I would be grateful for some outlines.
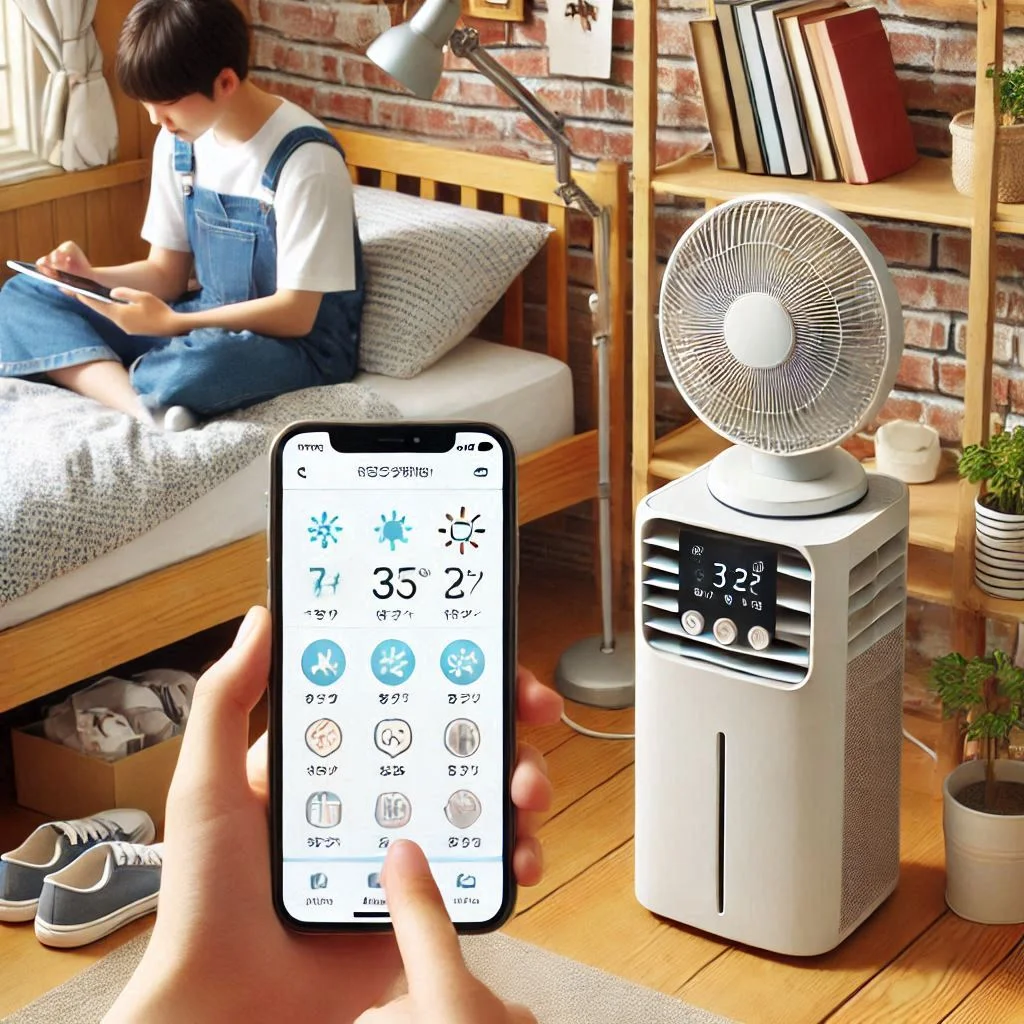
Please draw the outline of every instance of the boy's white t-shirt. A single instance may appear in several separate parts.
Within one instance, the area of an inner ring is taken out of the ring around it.
[[[294,150],[282,168],[274,201],[277,238],[277,287],[281,289],[327,292],[352,290],[356,285],[353,236],[354,216],[352,185],[344,160],[334,147],[311,141]],[[279,142],[292,129],[304,126],[324,127],[320,121],[286,99],[248,142],[225,145],[218,141],[212,128],[194,141],[195,185],[219,193],[265,200],[260,178]],[[153,246],[189,253],[181,178],[173,169],[174,136],[162,128],[154,144],[151,189],[141,237]]]

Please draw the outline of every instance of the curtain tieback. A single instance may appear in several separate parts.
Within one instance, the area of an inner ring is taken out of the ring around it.
[[[67,79],[70,88],[93,81],[99,80],[105,78],[101,70],[84,74],[80,74],[72,72],[67,72]]]

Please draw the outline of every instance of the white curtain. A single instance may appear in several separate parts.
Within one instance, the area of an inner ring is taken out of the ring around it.
[[[102,56],[92,25],[98,0],[13,0],[26,19],[49,73],[41,98],[41,144],[39,156],[66,170],[78,170],[106,164],[116,158],[118,139],[117,123],[111,94],[103,75]]]

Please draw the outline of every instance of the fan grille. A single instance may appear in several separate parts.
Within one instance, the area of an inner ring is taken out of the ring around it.
[[[838,443],[859,428],[863,416],[872,406],[885,379],[890,339],[883,298],[869,262],[858,243],[823,213],[776,198],[731,202],[704,215],[680,240],[669,261],[662,286],[660,320],[662,343],[669,370],[683,398],[704,421],[730,440],[778,455],[812,451]],[[768,294],[778,301],[789,315],[793,328],[793,346],[788,358],[776,366],[749,366],[736,357],[726,342],[725,317],[735,300],[748,293]]]

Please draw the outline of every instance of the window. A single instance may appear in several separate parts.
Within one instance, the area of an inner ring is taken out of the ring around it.
[[[32,41],[28,26],[14,0],[0,0],[0,185],[55,171],[54,167],[38,156],[40,128],[39,122],[42,91],[46,78],[46,69]]]

